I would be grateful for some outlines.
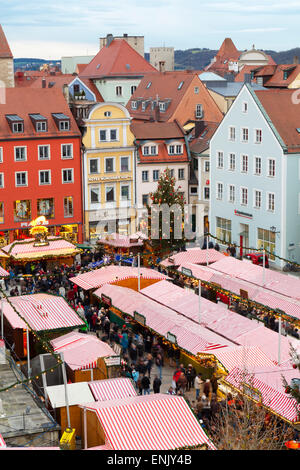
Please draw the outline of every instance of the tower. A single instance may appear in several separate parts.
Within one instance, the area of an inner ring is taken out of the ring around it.
[[[0,26],[0,80],[4,83],[6,87],[11,88],[9,87],[14,87],[14,71],[13,56],[1,25]]]

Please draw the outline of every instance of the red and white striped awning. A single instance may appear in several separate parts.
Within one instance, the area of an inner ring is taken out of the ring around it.
[[[143,246],[145,238],[142,234],[137,234],[130,236],[128,236],[116,233],[112,233],[114,234],[109,235],[104,238],[102,238],[98,239],[97,243],[114,247],[126,248],[135,247],[139,247]]]
[[[106,343],[100,340],[95,336],[74,332],[72,332],[54,339],[50,342],[53,349],[56,353],[62,352],[63,354],[64,360],[72,370],[80,370],[96,368],[98,358],[116,356],[116,354],[112,348]]]
[[[187,263],[198,264],[196,265],[202,264],[202,265],[214,263],[217,261],[222,260],[225,256],[224,254],[218,251],[213,249],[209,249],[191,248],[186,251],[177,253],[161,261],[160,265],[164,267],[177,266],[183,265],[184,267]]]
[[[173,450],[188,446],[198,446],[205,445],[212,450],[217,450],[208,437],[183,397],[164,394],[155,394],[145,396],[129,397],[117,400],[98,402],[81,406],[96,412],[106,437],[106,441],[113,450]]]
[[[236,367],[238,367],[243,370],[247,370],[249,372],[259,367],[272,368],[274,367],[274,361],[267,356],[259,347],[255,346],[238,346],[236,347],[231,347],[220,349],[210,351],[216,358],[225,368],[229,372]]]
[[[249,386],[247,395],[253,397],[256,401],[260,402],[271,411],[276,414],[292,423],[299,422],[300,405],[290,394],[286,394],[285,391],[282,377],[284,376],[288,384],[290,383],[291,379],[296,377],[300,378],[300,373],[292,369],[286,368],[285,370],[278,367],[270,370],[257,370],[249,374],[236,366],[226,378],[225,382],[240,390],[245,392],[243,384],[247,384]]]
[[[7,277],[9,276],[9,272],[8,272],[3,268],[0,266],[0,277]]]
[[[138,279],[138,268],[134,267],[120,266],[110,265],[112,266],[107,266],[79,275],[70,279],[74,284],[76,284],[85,290],[93,289],[98,288],[104,285],[118,282],[127,279],[134,278]],[[141,278],[145,279],[149,279],[158,280],[167,279],[167,276],[155,270],[146,268],[140,268],[140,272]]]
[[[1,434],[0,435],[0,448],[6,448],[6,444]]]
[[[24,318],[33,330],[40,331],[53,330],[67,328],[74,328],[86,325],[79,316],[68,304],[61,296],[57,296],[45,294],[35,294],[23,296],[10,297],[9,300],[20,315],[19,317],[7,300],[3,300],[3,304],[4,316],[13,328],[28,328],[22,318]]]
[[[119,399],[121,398],[137,396],[136,390],[131,379],[123,377],[125,378],[116,378],[104,380],[101,380],[90,382],[88,384],[94,397],[96,401],[101,401]]]
[[[2,252],[16,260],[19,260],[25,258],[39,258],[42,256],[69,256],[74,255],[80,251],[76,246],[64,239],[57,237],[48,237],[48,245],[36,245],[36,239],[33,238],[24,240],[17,240],[12,243],[1,248]]]

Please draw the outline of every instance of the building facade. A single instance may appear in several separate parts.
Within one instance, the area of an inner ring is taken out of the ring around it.
[[[162,72],[167,71],[174,71],[174,48],[172,47],[150,47],[150,64],[154,66],[157,70]]]
[[[82,226],[83,218],[81,184],[81,135],[74,119],[61,91],[57,89],[47,90],[26,89],[26,94],[21,88],[11,88],[6,90],[6,104],[0,104],[0,228],[2,235],[1,243],[7,243],[17,239],[29,237],[29,222],[41,215],[45,216],[48,222],[49,233],[53,235],[61,235],[72,241],[82,242]]]
[[[85,121],[85,133],[83,137],[84,152],[83,163],[84,200],[85,214],[85,234],[87,239],[93,240],[108,232],[114,233],[131,234],[131,213],[130,208],[134,205],[135,197],[135,156],[134,137],[130,130],[130,116],[127,110],[121,104],[104,102],[95,105],[91,110],[87,119]]]
[[[213,136],[210,145],[210,156],[211,160],[210,171],[211,198],[210,203],[210,232],[221,240],[253,249],[267,249],[270,253],[270,261],[282,267],[284,263],[280,258],[299,260],[300,196],[300,178],[299,167],[300,135],[297,126],[298,107],[292,102],[292,90],[267,91],[254,91],[249,84],[245,84]]]

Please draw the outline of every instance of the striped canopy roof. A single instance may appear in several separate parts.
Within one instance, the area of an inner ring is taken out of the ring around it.
[[[3,253],[5,257],[10,256],[13,260],[32,259],[38,259],[44,256],[54,257],[59,256],[70,256],[80,252],[80,251],[76,246],[64,239],[57,237],[48,237],[49,245],[39,246],[35,246],[36,242],[36,239],[17,240],[12,243],[1,248],[0,253],[0,258]]]
[[[116,354],[112,348],[106,343],[100,340],[95,335],[89,335],[76,332],[72,332],[59,337],[51,341],[50,342],[55,353],[63,352],[64,360],[72,370],[78,370],[96,368],[98,358],[116,356]]]
[[[0,448],[6,448],[6,444],[1,434],[0,435]]]
[[[129,397],[116,400],[105,401],[84,405],[85,408],[95,411],[106,435],[106,443],[114,450],[172,450],[188,446],[207,445],[209,449],[215,450],[215,446],[209,439],[184,398],[179,396],[172,396],[165,394],[154,394],[143,396]]]
[[[10,297],[9,300],[20,315],[17,314],[7,300],[3,300],[3,304],[4,316],[13,328],[28,328],[25,322],[22,318],[27,321],[30,327],[35,331],[41,331],[54,330],[66,328],[74,328],[86,325],[79,316],[68,304],[62,297],[45,294],[34,294],[24,296]]]
[[[122,266],[118,266],[110,265],[82,274],[76,276],[70,279],[74,284],[76,284],[85,290],[93,289],[98,288],[106,284],[113,283],[123,280],[133,278],[138,278],[138,268],[132,267]],[[143,279],[151,279],[156,280],[167,279],[167,276],[155,270],[146,268],[140,268],[140,274]]]
[[[0,278],[3,277],[8,277],[9,275],[9,274],[5,269],[0,266]]]
[[[100,401],[113,400],[128,397],[133,397],[138,395],[131,379],[123,377],[121,378],[116,378],[104,380],[101,380],[90,382],[88,384],[94,397],[96,401]]]
[[[186,263],[201,264],[213,263],[217,261],[222,260],[225,256],[224,254],[218,251],[213,249],[209,249],[191,248],[186,251],[182,252],[172,255],[161,262],[160,265],[164,267],[183,265]]]
[[[255,346],[238,346],[234,347],[223,348],[222,350],[215,349],[210,351],[216,358],[225,368],[229,372],[236,367],[240,367],[240,369],[250,372],[258,367],[265,367],[274,368],[274,363],[259,347]]]
[[[243,383],[249,384],[254,391],[253,398],[259,401],[273,412],[290,422],[300,422],[299,416],[300,410],[300,404],[289,394],[286,395],[282,377],[284,376],[289,385],[292,378],[296,378],[300,379],[299,371],[292,369],[291,365],[284,368],[276,368],[267,370],[258,368],[251,373],[246,373],[238,367],[234,368],[226,378],[226,382],[238,389],[243,390]]]
[[[131,236],[128,236],[116,233],[114,233],[110,235],[98,240],[97,243],[114,247],[126,248],[143,246],[145,238],[147,238],[141,234],[135,234]]]

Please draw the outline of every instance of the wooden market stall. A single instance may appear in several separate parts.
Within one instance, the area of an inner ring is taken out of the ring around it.
[[[102,247],[106,255],[114,257],[118,256],[118,259],[123,256],[126,262],[126,258],[132,258],[131,264],[134,260],[133,259],[138,253],[143,254],[144,244],[147,238],[142,232],[138,232],[132,235],[125,235],[114,233],[107,235],[97,241],[97,245]]]
[[[115,377],[119,375],[120,363],[120,356],[106,343],[100,340],[95,335],[89,335],[76,332],[72,332],[59,337],[51,341],[51,345],[55,353],[62,353],[66,365],[67,373],[67,378],[72,382],[81,382],[85,381],[106,379]]]

